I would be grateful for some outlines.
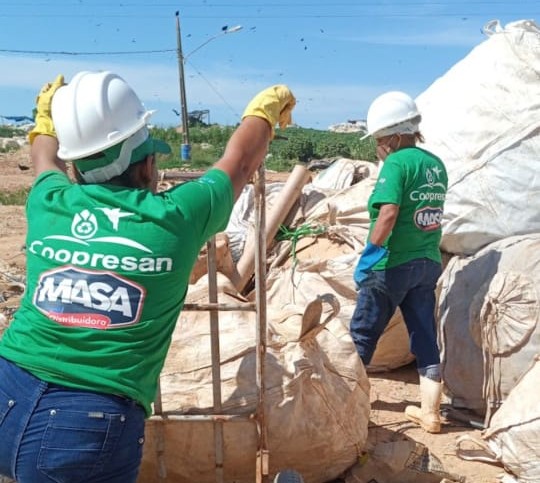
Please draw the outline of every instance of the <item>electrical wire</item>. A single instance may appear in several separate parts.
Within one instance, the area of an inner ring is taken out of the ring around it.
[[[204,9],[213,8],[272,8],[327,7],[334,9],[336,7],[359,7],[372,6],[390,8],[416,6],[451,6],[462,5],[466,6],[475,5],[484,5],[493,6],[506,4],[516,7],[515,3],[504,0],[500,1],[486,0],[440,1],[430,1],[428,5],[426,1],[402,1],[398,2],[381,4],[380,2],[363,2],[360,6],[357,0],[347,3],[342,2],[324,3],[325,4],[311,2],[297,3],[247,3],[207,3],[195,5],[183,4],[181,8],[200,8]],[[165,7],[178,8],[178,2],[162,3],[129,3],[124,2],[117,7],[119,8],[134,7],[144,7],[154,10],[156,8]],[[3,2],[3,7],[17,6],[16,7],[42,6],[42,0],[34,2]],[[110,2],[99,2],[93,1],[87,6],[93,8],[100,6],[112,7]],[[520,0],[519,4],[537,4],[537,0]],[[71,5],[78,9],[84,8],[85,4],[80,2],[76,2]],[[62,8],[69,7],[70,5],[63,5]]]
[[[216,3],[182,4],[183,18],[207,19],[223,18],[223,15],[214,15],[210,10],[228,9],[227,16],[231,16],[231,9],[239,9],[242,13],[238,15],[234,13],[235,18],[249,19],[314,18],[318,19],[331,18],[386,17],[428,17],[471,16],[485,15],[470,11],[475,7],[488,5],[491,9],[505,7],[512,9],[507,14],[517,15],[517,7],[525,8],[538,7],[538,0],[520,0],[519,6],[516,2],[485,0],[443,1],[424,1],[414,0],[383,3],[373,1],[360,3],[355,0],[351,2],[325,3],[310,2],[294,3],[279,2],[275,3],[268,2]],[[177,9],[178,5],[174,2],[152,3],[140,3],[130,2],[112,6],[110,2],[93,2],[86,3],[80,0],[67,5],[57,5],[61,9],[60,13],[54,13],[52,4],[46,11],[40,10],[43,2],[24,2],[20,3],[4,2],[0,18],[26,17],[53,18],[141,18],[167,18],[168,14],[156,13],[157,9],[172,8]],[[10,7],[37,7],[35,11],[25,11],[19,14],[8,11]],[[429,7],[452,9],[452,12],[439,11],[435,12],[427,11]],[[282,14],[266,14],[263,9],[281,10]],[[286,13],[294,9],[309,10],[309,13]],[[343,14],[335,12],[339,8],[353,9]],[[130,13],[134,8],[152,13]],[[76,8],[78,13],[65,13],[68,8]],[[95,11],[98,6],[107,7],[106,11]],[[184,12],[194,12],[203,9],[204,15]],[[92,7],[92,13],[85,13],[85,7]],[[322,9],[321,13],[312,13],[315,8]],[[250,14],[249,9],[257,9],[255,14]],[[374,7],[376,11],[365,11]],[[538,14],[537,10],[527,14]],[[406,12],[412,8],[415,12]],[[395,11],[399,9],[405,12]],[[330,13],[324,13],[330,9]]]
[[[7,53],[29,54],[33,54],[37,55],[41,54],[46,55],[63,55],[74,56],[97,55],[121,55],[142,54],[165,53],[176,52],[177,49],[146,50],[134,51],[115,51],[87,52],[63,51],[52,51],[30,50],[6,49],[0,49],[0,52]]]
[[[370,18],[439,18],[462,17],[483,17],[487,14],[484,12],[431,12],[423,11],[407,13],[403,13],[384,11],[386,12],[363,12],[356,14],[349,13],[337,14],[303,14],[261,15],[260,13],[252,15],[247,15],[243,13],[239,15],[234,14],[234,18],[239,20],[244,19],[270,20],[273,19],[331,19]],[[32,15],[24,14],[8,15],[4,13],[0,13],[0,18],[4,17],[9,18],[62,18],[94,18],[97,16],[89,14],[87,15],[81,14],[77,15],[61,14],[48,14]],[[161,19],[170,18],[170,15],[114,14],[106,15],[100,13],[99,18],[128,18]],[[190,14],[181,16],[184,19],[215,19],[222,20],[224,15],[197,15]],[[512,11],[502,13],[514,16],[521,14],[515,7],[507,6]],[[540,14],[540,10],[535,10],[527,11],[525,15],[536,15]],[[500,10],[497,14],[501,14]]]
[[[232,112],[236,118],[240,119],[240,116],[235,110],[233,106],[228,103],[228,102],[223,96],[212,84],[193,64],[190,60],[186,60],[186,64],[187,62],[195,71],[207,84],[211,89]]]

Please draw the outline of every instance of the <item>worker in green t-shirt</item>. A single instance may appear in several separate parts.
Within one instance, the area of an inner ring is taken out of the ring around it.
[[[356,306],[350,324],[350,331],[358,352],[364,364],[369,365],[379,339],[395,311],[399,306],[409,333],[411,351],[415,356],[420,379],[421,407],[410,406],[406,407],[406,416],[429,432],[440,432],[440,418],[439,413],[441,389],[440,358],[434,317],[436,284],[441,272],[441,254],[439,249],[443,211],[448,182],[445,166],[437,156],[415,145],[423,140],[419,127],[421,117],[414,100],[406,94],[398,91],[392,91],[375,98],[368,111],[367,121],[368,133],[377,141],[377,156],[384,162],[368,203],[371,224],[366,244],[355,270],[354,279],[358,290]]]
[[[135,483],[142,457],[145,418],[151,415],[157,383],[188,287],[190,273],[201,248],[210,237],[226,228],[233,204],[266,155],[277,122],[282,128],[289,124],[295,100],[287,85],[275,85],[257,94],[246,107],[240,124],[229,141],[222,157],[200,178],[157,193],[156,154],[171,152],[167,144],[151,137],[147,126],[152,111],[147,111],[131,87],[114,72],[80,72],[66,85],[62,75],[42,89],[37,100],[36,127],[30,132],[31,156],[37,176],[27,199],[27,288],[20,307],[0,342],[0,473],[23,483],[96,481],[111,483]],[[65,161],[72,161],[76,182],[67,177]]]

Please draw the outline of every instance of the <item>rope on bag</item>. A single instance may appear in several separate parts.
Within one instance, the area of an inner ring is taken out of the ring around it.
[[[277,241],[291,241],[291,253],[293,261],[291,276],[293,283],[293,287],[295,287],[294,278],[295,269],[298,262],[298,259],[296,255],[296,248],[298,241],[302,238],[310,236],[317,236],[327,231],[326,227],[322,225],[311,225],[307,223],[301,225],[295,229],[290,230],[285,225],[280,225],[278,233],[276,236]]]

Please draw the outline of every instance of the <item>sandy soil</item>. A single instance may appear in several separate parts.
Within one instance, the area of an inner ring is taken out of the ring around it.
[[[461,435],[467,434],[480,440],[481,431],[459,422],[443,419],[442,430],[440,434],[429,434],[407,420],[404,416],[404,408],[410,404],[419,404],[418,378],[414,363],[388,373],[370,375],[371,389],[371,408],[370,427],[368,441],[371,446],[381,442],[397,441],[404,437],[420,442],[428,448],[432,454],[438,458],[447,472],[465,477],[467,483],[495,483],[499,481],[497,476],[504,472],[501,467],[480,462],[472,462],[461,459],[455,455],[455,439]],[[450,407],[443,403],[442,409]]]
[[[413,364],[391,372],[370,375],[372,404],[368,448],[380,442],[397,441],[404,438],[409,438],[424,444],[442,463],[446,471],[463,476],[469,483],[495,483],[499,481],[497,475],[502,474],[502,468],[485,463],[464,461],[455,455],[455,438],[465,433],[480,438],[480,431],[463,424],[451,421],[444,422],[442,434],[432,435],[424,432],[407,421],[403,413],[406,404],[418,404],[419,400],[417,376]],[[25,269],[24,243],[26,226],[23,206],[0,206],[0,312],[5,318],[0,317],[6,323],[17,306],[22,294]],[[28,150],[24,149],[15,154],[0,154],[1,183],[0,187],[1,191],[13,191],[30,186],[33,180],[33,174],[28,157]],[[267,181],[285,181],[288,175],[281,173],[267,173]]]

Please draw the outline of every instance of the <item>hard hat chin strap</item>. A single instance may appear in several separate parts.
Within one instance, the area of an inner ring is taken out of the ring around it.
[[[128,138],[124,140],[118,157],[109,164],[105,166],[93,169],[86,172],[80,172],[80,175],[83,180],[88,183],[102,183],[122,174],[129,166],[131,162],[131,157],[134,150],[139,146],[145,142],[149,135],[148,128],[144,127]]]

